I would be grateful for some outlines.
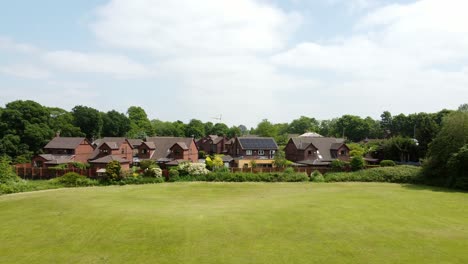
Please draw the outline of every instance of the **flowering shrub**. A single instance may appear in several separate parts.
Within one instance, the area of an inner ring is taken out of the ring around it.
[[[209,172],[208,168],[207,170],[205,164],[199,163],[189,163],[186,169],[189,175],[197,176],[202,175],[207,175]]]
[[[148,177],[153,177],[158,178],[162,177],[162,170],[158,167],[150,167],[146,169],[144,175]]]

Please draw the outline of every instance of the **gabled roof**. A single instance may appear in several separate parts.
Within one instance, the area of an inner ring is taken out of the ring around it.
[[[46,149],[76,149],[83,141],[87,141],[89,143],[84,137],[55,137],[43,148]]]
[[[173,147],[177,145],[178,146],[184,150],[188,150],[189,149],[186,144],[185,142],[178,142],[174,144],[171,148],[172,149]]]
[[[114,150],[116,149],[120,149],[119,148],[121,144],[120,144],[116,142],[104,142],[97,148],[101,148],[103,145],[107,145],[110,148]]]
[[[114,155],[108,155],[101,158],[94,160],[88,162],[91,163],[96,163],[103,164],[107,164],[113,161],[117,161],[121,163],[130,163],[130,161],[126,159],[124,159],[118,156]]]
[[[274,139],[270,137],[239,137],[238,140],[242,149],[247,150],[254,150],[258,149],[263,150],[275,150],[279,149]]]
[[[294,144],[298,150],[304,150],[311,145],[317,149],[322,157],[320,160],[331,160],[333,159],[331,155],[331,150],[338,150],[342,145],[346,146],[344,143],[344,139],[340,138],[313,137],[298,137],[296,138],[291,138],[291,140]]]
[[[127,140],[131,146],[135,149],[136,148],[142,144],[143,140],[139,139],[127,139]]]
[[[184,149],[190,149],[191,145],[195,143],[193,139],[193,138],[171,137],[149,137],[144,140],[148,143],[151,142],[154,144],[155,148],[154,152],[151,157],[151,159],[156,160],[163,158],[165,158],[170,154],[170,150],[175,144],[179,144],[182,148],[183,147],[182,143],[186,145]]]
[[[115,142],[119,144],[123,144],[122,143],[127,140],[126,139],[125,137],[103,137],[105,138],[98,139],[93,142],[93,145],[100,146],[102,143],[107,142]]]
[[[142,142],[142,144],[146,145],[149,149],[153,150],[157,148],[156,147],[154,143],[155,142]]]
[[[46,160],[44,163],[47,164],[51,165],[56,164],[65,164],[71,162],[73,162],[73,160],[75,156],[73,155],[63,155],[45,154],[40,154],[39,156]]]

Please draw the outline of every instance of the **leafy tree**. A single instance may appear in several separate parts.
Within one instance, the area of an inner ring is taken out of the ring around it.
[[[214,124],[211,122],[207,122],[203,125],[205,126],[205,131],[206,135],[208,135],[217,134],[213,132],[213,130]]]
[[[262,122],[260,122],[255,130],[255,134],[262,137],[274,137],[278,134],[277,127],[274,126],[271,122],[266,119],[263,119]]]
[[[127,111],[128,117],[130,121],[130,129],[127,136],[131,138],[144,138],[147,136],[152,136],[155,134],[151,123],[147,116],[146,112],[143,108],[136,106],[130,106]]]
[[[289,167],[292,163],[292,162],[287,160],[285,154],[286,153],[282,150],[278,150],[275,155],[274,158],[274,165],[279,168],[284,168]]]
[[[122,137],[126,135],[130,129],[130,121],[128,117],[122,113],[120,113],[114,110],[102,114],[103,124],[103,129],[102,131],[103,135],[113,137]]]
[[[435,184],[450,186],[454,186],[450,172],[448,162],[454,154],[459,152],[464,145],[468,143],[468,112],[461,111],[457,111],[448,115],[443,121],[441,129],[433,141],[429,144],[429,148],[426,159],[423,165],[423,171],[426,178]]]
[[[352,141],[357,142],[364,139],[368,137],[370,129],[369,124],[361,118],[357,116],[349,115],[344,115],[336,121],[336,128],[337,132],[340,132],[345,135],[345,137]]]
[[[226,124],[222,123],[216,123],[213,127],[209,134],[211,134],[220,136],[224,136],[228,134],[229,128]]]
[[[54,134],[52,130],[50,129],[46,123],[41,123],[43,124],[26,124],[26,125],[23,138],[23,142],[27,145],[28,145],[29,150],[30,150],[36,153],[40,150],[42,149],[42,147],[46,145],[48,141],[52,138]]]
[[[79,127],[72,125],[74,124],[73,117],[72,113],[60,108],[53,107],[48,108],[50,115],[49,127],[56,133],[60,133],[60,136],[65,137],[82,137],[86,135],[81,131]]]
[[[85,106],[78,105],[73,108],[72,111],[74,125],[80,128],[87,138],[91,140],[94,139],[99,138],[101,134],[103,122],[101,115],[99,111],[93,108]]]
[[[241,134],[241,135],[245,135],[248,131],[247,127],[246,126],[241,124],[241,125],[238,126],[239,130],[240,128]]]
[[[222,159],[222,156],[220,155],[215,155],[213,159],[212,160],[212,166],[213,170],[215,170],[219,169],[224,168],[224,163]]]
[[[390,136],[391,135],[393,131],[392,122],[393,119],[391,114],[389,111],[385,111],[380,115],[381,119],[380,124],[383,131],[386,136]]]
[[[462,147],[461,147],[457,153],[453,154],[448,163],[448,174],[450,177],[450,181],[451,185],[457,188],[468,190],[468,144],[466,144]]]
[[[302,115],[299,119],[295,119],[290,123],[288,128],[288,132],[292,134],[302,134],[308,132],[319,132],[319,123],[315,118],[311,118],[303,116]]]
[[[403,162],[418,161],[418,151],[417,146],[414,140],[410,138],[405,138],[398,136],[399,137],[394,137],[384,141],[382,148],[383,153],[385,159],[396,160]]]
[[[336,117],[335,119],[327,120],[322,120],[320,123],[319,134],[325,136],[336,136],[337,134],[340,136],[343,134],[337,133],[336,123],[337,121]]]
[[[241,136],[243,134],[240,128],[236,126],[232,126],[231,129],[230,127],[227,133],[227,137],[232,138],[236,137],[237,136]]]
[[[187,124],[186,129],[185,136],[188,137],[201,138],[205,136],[206,135],[205,131],[205,127],[202,121],[195,119],[193,119]]]

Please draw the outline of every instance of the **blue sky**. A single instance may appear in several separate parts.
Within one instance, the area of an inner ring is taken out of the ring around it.
[[[211,117],[222,115],[226,124],[253,126],[264,118],[277,122],[288,122],[302,115],[325,119],[351,114],[376,118],[386,109],[394,113],[434,112],[446,108],[454,109],[468,99],[468,19],[463,10],[468,10],[468,0],[401,0],[397,1],[371,0],[251,0],[226,1],[214,0],[177,0],[171,1],[149,0],[30,1],[18,0],[0,2],[0,105],[19,99],[31,99],[45,105],[56,106],[69,110],[76,105],[88,105],[103,111],[114,109],[123,112],[131,105],[143,106],[151,118],[173,121],[195,118],[215,122]]]

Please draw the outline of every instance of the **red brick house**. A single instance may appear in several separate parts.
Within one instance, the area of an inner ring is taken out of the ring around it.
[[[99,159],[106,156],[110,156],[119,157],[120,159],[127,160],[131,163],[133,162],[133,147],[130,143],[126,138],[104,138],[94,142],[96,147],[90,160],[94,160]]]
[[[138,156],[139,160],[147,160],[149,159],[154,160],[161,165],[172,162],[185,160],[183,161],[198,162],[198,148],[194,139],[192,138],[170,137],[149,137],[138,147]]]
[[[226,144],[228,141],[227,137],[214,135],[210,135],[201,139],[196,142],[199,150],[211,155],[216,154],[221,154],[226,152]]]
[[[338,138],[316,137],[297,137],[293,138],[290,138],[285,148],[286,159],[301,164],[312,166],[328,166],[333,160],[338,159],[346,161],[349,160],[349,149],[344,142],[344,139]]]
[[[234,158],[233,165],[237,167],[243,168],[251,166],[252,163],[255,163],[259,167],[273,167],[273,160],[275,155],[278,150],[278,146],[274,139],[270,137],[236,137],[231,145],[229,154]]]
[[[42,167],[44,168],[72,162],[76,162],[87,163],[89,158],[92,156],[94,149],[90,141],[83,137],[61,137],[57,136],[50,141],[43,149],[45,154],[41,154],[36,156],[32,159],[32,166],[37,167]]]

